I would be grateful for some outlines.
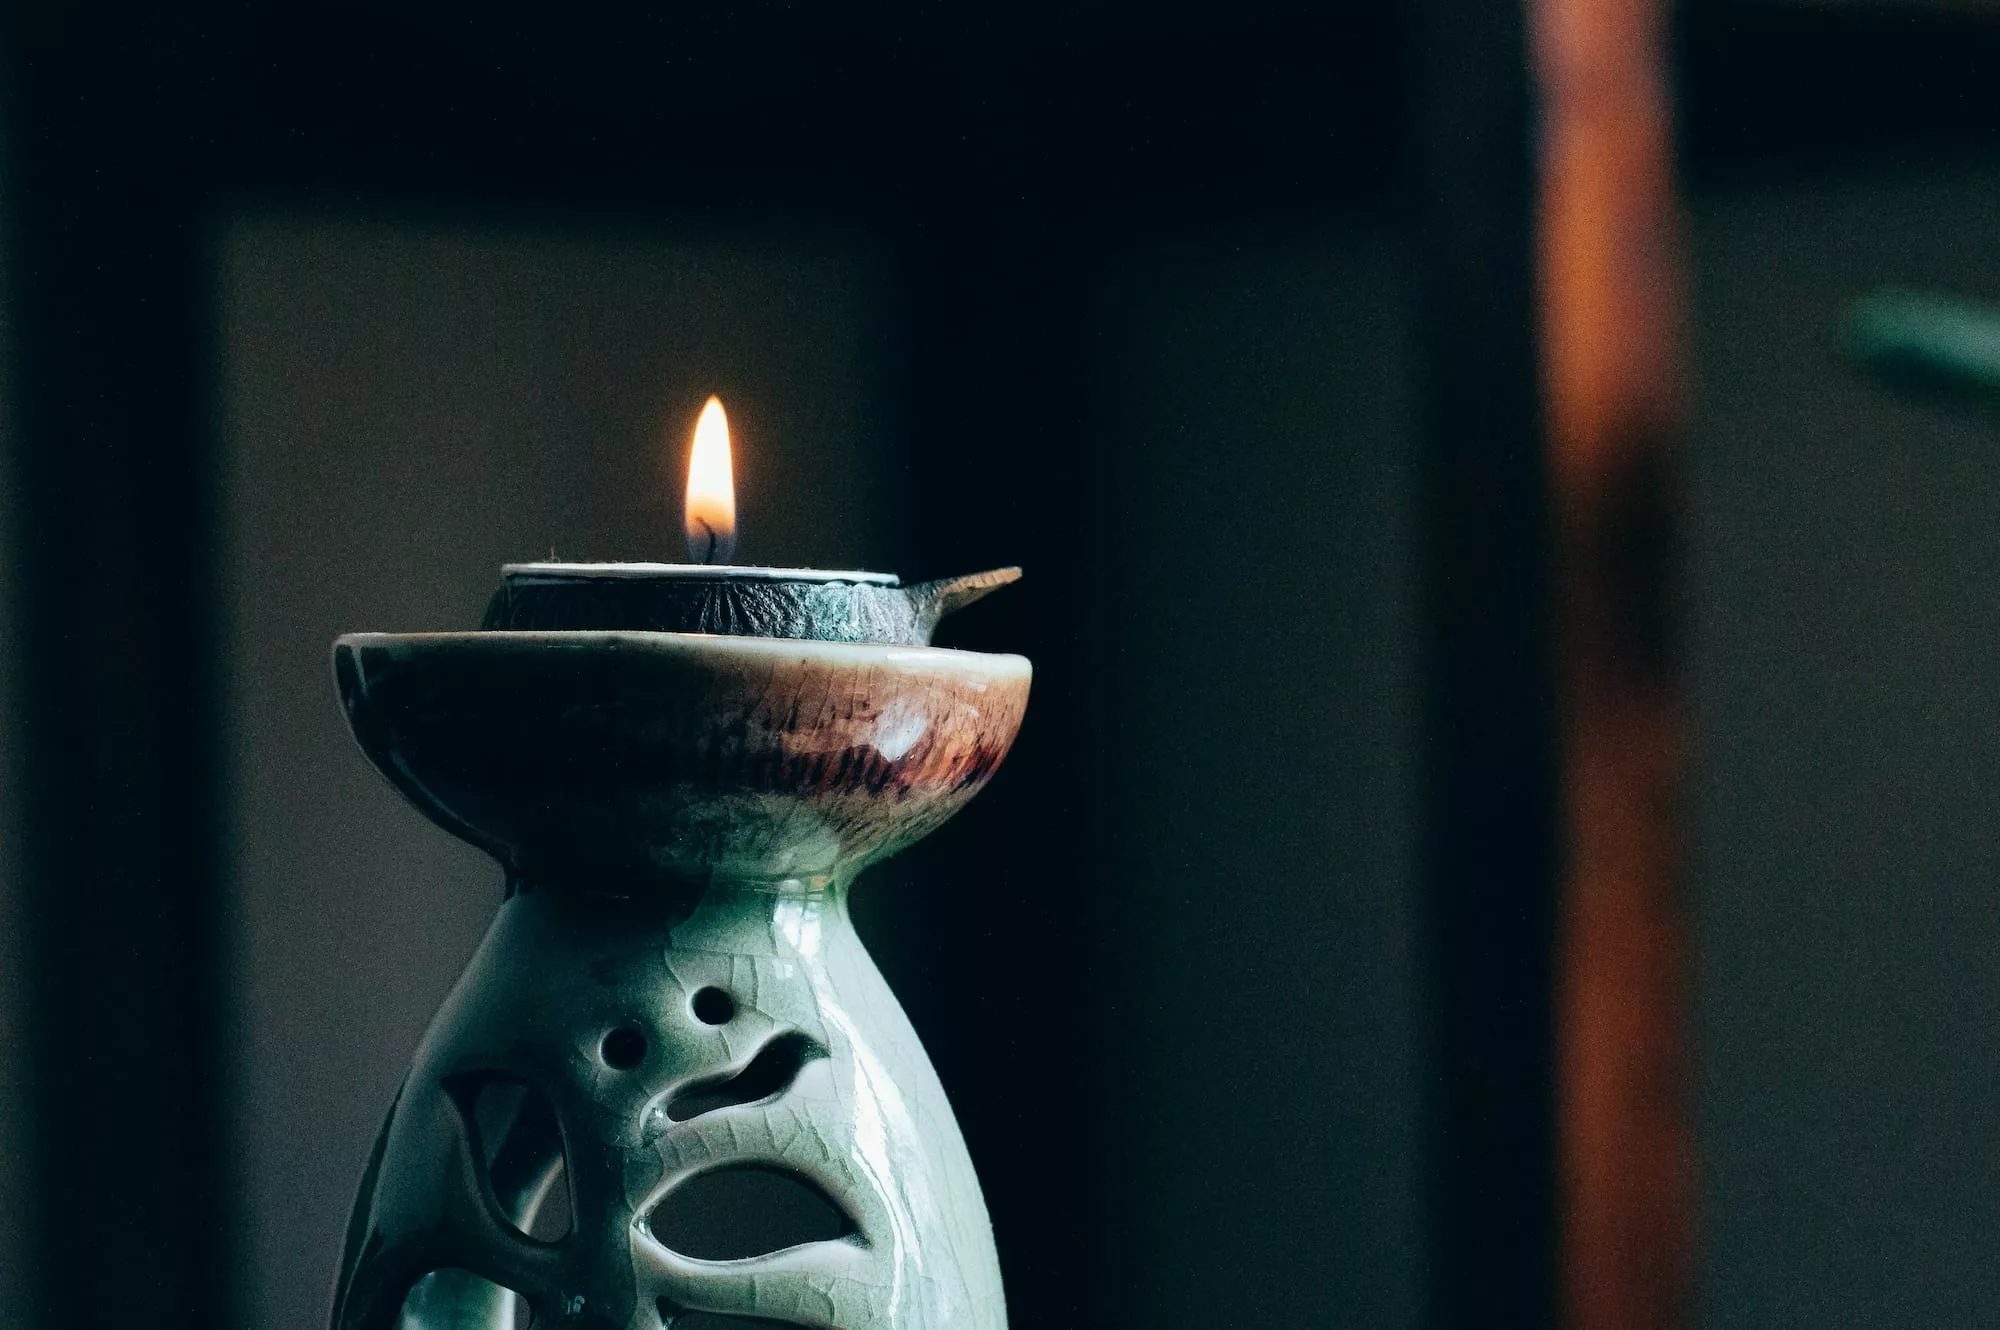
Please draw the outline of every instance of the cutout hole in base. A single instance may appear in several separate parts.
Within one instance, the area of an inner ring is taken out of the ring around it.
[[[647,1216],[647,1228],[656,1240],[676,1253],[701,1260],[733,1260],[763,1255],[812,1242],[839,1240],[857,1231],[849,1216],[813,1182],[795,1174],[759,1164],[718,1168],[691,1177],[665,1196]]]
[[[631,1070],[642,1064],[647,1052],[647,1040],[641,1031],[628,1027],[621,1027],[608,1032],[601,1041],[600,1053],[604,1062],[615,1070]]]
[[[551,1244],[567,1237],[572,1228],[571,1203],[564,1150],[553,1107],[545,1095],[519,1078],[496,1073],[472,1077],[452,1089],[498,1206],[517,1230],[533,1240]]]
[[[565,1158],[558,1152],[555,1166],[525,1214],[516,1217],[517,1223],[525,1220],[525,1231],[528,1236],[540,1242],[552,1244],[564,1240],[573,1229],[570,1188]]]
[[[740,1072],[691,1084],[667,1103],[666,1114],[673,1122],[683,1122],[720,1108],[753,1103],[776,1095],[789,1088],[807,1062],[826,1053],[808,1037],[795,1031],[772,1038]]]
[[[726,1024],[735,1017],[736,1003],[728,992],[718,987],[710,986],[698,990],[693,996],[690,1004],[693,1015],[702,1023],[714,1026]]]
[[[416,1282],[405,1297],[395,1330],[457,1330],[476,1325],[484,1330],[530,1330],[533,1320],[527,1301],[518,1293],[463,1269],[449,1268],[432,1272]]]

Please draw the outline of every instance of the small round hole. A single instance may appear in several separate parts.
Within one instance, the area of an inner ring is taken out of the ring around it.
[[[706,1024],[716,1026],[728,1023],[735,1015],[736,1005],[729,993],[718,987],[704,987],[694,994],[691,1003],[692,1012],[698,1020]]]
[[[603,1039],[600,1048],[603,1061],[614,1069],[629,1070],[638,1066],[643,1060],[647,1051],[647,1041],[640,1031],[627,1027],[611,1030]]]

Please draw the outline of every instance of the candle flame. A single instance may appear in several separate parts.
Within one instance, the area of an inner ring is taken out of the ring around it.
[[[694,432],[685,497],[685,524],[690,560],[697,563],[726,563],[732,555],[735,538],[735,503],[730,439],[726,415],[720,399],[712,395],[704,406]]]

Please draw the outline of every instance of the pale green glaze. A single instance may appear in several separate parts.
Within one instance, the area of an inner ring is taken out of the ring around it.
[[[531,892],[511,899],[422,1045],[386,1139],[383,1172],[437,1179],[438,1188],[410,1189],[377,1204],[374,1223],[390,1242],[433,1243],[428,1262],[476,1271],[585,1326],[658,1327],[659,1305],[758,1316],[806,1326],[998,1329],[1005,1324],[999,1275],[979,1186],[945,1097],[910,1025],[850,927],[842,883],[715,884],[692,916],[677,923],[656,905]],[[646,1232],[641,1217],[688,1174],[729,1163],[773,1164],[812,1181],[853,1219],[856,1236],[736,1262],[697,1261],[671,1253]],[[457,1072],[498,1067],[520,1074],[548,1094],[563,1125],[575,1228],[565,1244],[538,1245],[497,1217],[479,1187],[461,1112],[443,1088]],[[664,1108],[677,1086],[741,1071],[776,1035],[801,1032],[816,1051],[779,1094],[672,1123]],[[486,1286],[465,1282],[484,1319],[466,1319],[464,1304],[405,1316],[405,1330],[508,1325]],[[607,1066],[601,1042],[614,1028],[642,1031],[649,1049],[637,1068]],[[694,992],[719,987],[737,999],[735,1019],[712,1028],[690,1011]]]
[[[658,1330],[684,1312],[722,1313],[826,1330],[1002,1330],[1007,1322],[990,1228],[975,1173],[941,1086],[904,1014],[857,938],[847,915],[847,887],[864,861],[908,839],[859,829],[850,769],[877,783],[883,827],[932,827],[980,786],[1017,727],[1027,685],[1025,667],[957,653],[859,646],[785,653],[675,635],[622,635],[611,682],[575,671],[584,635],[551,634],[550,674],[519,717],[456,713],[432,685],[467,678],[464,652],[516,652],[537,668],[533,640],[453,646],[447,639],[355,639],[341,681],[364,746],[404,787],[435,797],[442,783],[411,767],[407,754],[447,751],[440,714],[489,738],[496,722],[558,754],[578,724],[588,733],[649,689],[697,696],[711,729],[656,725],[638,752],[608,757],[622,776],[605,784],[609,805],[684,820],[689,801],[736,809],[769,773],[799,770],[772,756],[866,743],[874,765],[849,755],[787,794],[786,815],[754,814],[754,836],[715,838],[731,865],[704,878],[612,876],[609,891],[517,881],[487,937],[427,1033],[380,1139],[358,1202],[337,1294],[334,1330],[518,1330],[503,1285],[527,1299],[539,1328]],[[670,1250],[647,1229],[647,1215],[690,1176],[738,1164],[771,1168],[810,1183],[848,1217],[850,1234],[738,1260],[701,1260]],[[847,845],[871,846],[814,877],[781,877],[744,863],[742,846],[755,844],[768,865],[797,860],[770,828],[820,834],[800,811],[824,804]],[[525,1108],[500,1125],[473,1109],[479,1086],[504,1081],[532,1086],[554,1117]],[[554,1242],[524,1233],[564,1160],[572,1229]],[[690,1108],[683,1094],[746,1075],[743,1082]],[[727,1019],[694,1003],[705,988],[729,995]],[[969,767],[955,753],[994,751]]]

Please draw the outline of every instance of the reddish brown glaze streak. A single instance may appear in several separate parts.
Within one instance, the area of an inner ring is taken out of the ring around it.
[[[655,633],[485,633],[351,636],[336,644],[335,661],[343,702],[356,737],[379,769],[436,822],[494,854],[518,879],[631,892],[645,883],[732,877],[777,879],[847,873],[900,849],[948,819],[990,779],[1012,742],[1024,713],[1031,672],[1022,658],[914,648]]]

